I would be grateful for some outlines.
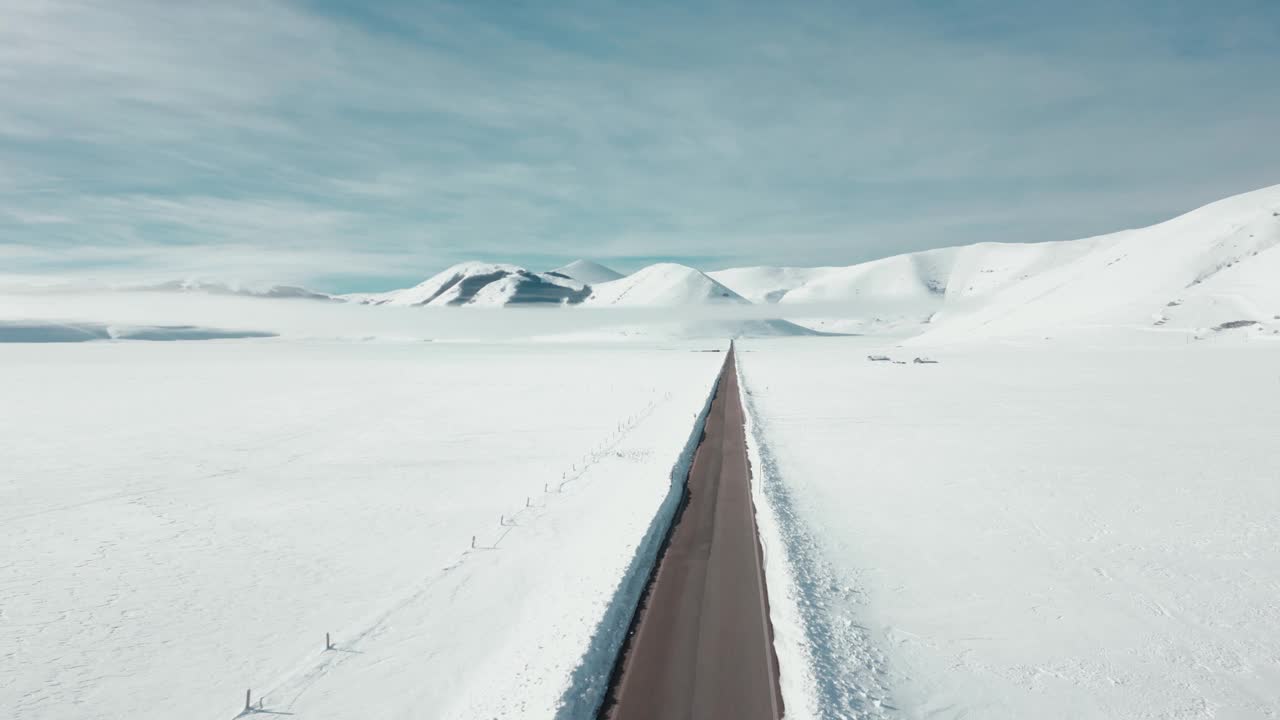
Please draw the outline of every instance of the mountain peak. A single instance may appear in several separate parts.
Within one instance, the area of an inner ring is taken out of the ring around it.
[[[558,275],[592,285],[611,281],[623,278],[622,274],[604,265],[584,259],[579,259],[551,271],[548,273]]]
[[[612,281],[593,286],[588,302],[593,304],[614,305],[655,306],[717,303],[723,302],[744,304],[748,302],[741,296],[695,268],[673,263],[659,263],[644,268],[631,275]]]
[[[415,287],[371,297],[364,301],[374,304],[407,305],[484,305],[495,306],[538,303],[578,303],[589,293],[588,284],[566,276],[549,273],[536,273],[516,265],[470,261],[457,264],[435,275]]]

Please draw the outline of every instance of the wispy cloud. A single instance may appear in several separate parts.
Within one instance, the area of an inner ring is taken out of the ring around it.
[[[1280,181],[1280,147],[1270,137],[1280,98],[1268,90],[1280,70],[1280,52],[1263,29],[1280,23],[1280,9],[1248,2],[1143,4],[978,2],[943,11],[934,3],[541,3],[519,7],[457,2],[352,4],[285,2],[161,3],[148,0],[0,0],[0,252],[9,272],[232,275],[235,279],[390,286],[470,256],[536,261],[572,258],[697,257],[707,263],[848,263],[895,252],[976,240],[1060,240],[1150,222],[1222,196]]]

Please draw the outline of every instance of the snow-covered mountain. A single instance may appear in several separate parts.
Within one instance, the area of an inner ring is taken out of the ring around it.
[[[411,288],[375,294],[357,293],[339,296],[347,301],[376,305],[490,305],[495,306],[532,303],[585,304],[589,305],[638,307],[700,305],[713,303],[750,304],[746,299],[692,267],[671,263],[653,264],[625,277],[603,266],[585,261],[577,261],[557,270],[540,274],[515,265],[468,262],[456,265]],[[569,273],[576,273],[584,277],[609,277],[613,279],[591,284]]]
[[[506,305],[536,303],[639,308],[776,306],[778,315],[818,331],[898,334],[950,338],[1038,333],[1066,327],[1137,326],[1194,329],[1247,326],[1249,321],[1274,330],[1280,323],[1280,185],[1228,198],[1151,227],[1071,241],[1031,243],[982,243],[905,254],[844,267],[743,267],[705,273],[684,265],[660,262],[625,277],[597,263],[580,260],[544,274],[506,264],[462,263],[412,288],[374,295],[342,296],[347,300],[371,304],[406,305]],[[795,332],[795,325],[759,327],[748,332]],[[729,330],[737,334],[745,321],[769,323],[748,312]]]
[[[718,306],[748,306],[749,301],[696,269],[675,263],[661,263],[646,267],[629,276],[594,286],[584,305],[623,308],[689,308],[691,313],[673,318],[672,322],[655,326],[650,330],[681,337],[753,337],[807,335],[817,334],[814,330],[778,318],[722,317],[714,313],[697,313],[696,308],[714,308]],[[626,333],[643,334],[650,331],[631,327]]]
[[[1209,328],[1236,321],[1274,321],[1280,313],[1280,185],[1219,201],[1168,221],[1150,227],[1072,241],[1021,244],[985,243],[905,254],[846,267],[808,268],[752,267],[713,272],[709,275],[748,299],[787,306],[828,305],[802,322],[823,329],[866,332],[887,329],[929,331],[933,337],[1014,334],[1064,327],[1152,325]]]
[[[556,275],[576,280],[589,285],[604,283],[622,278],[623,274],[601,264],[586,260],[580,259],[550,271],[549,274]]]
[[[383,305],[421,306],[460,305],[499,306],[521,304],[572,304],[582,301],[590,292],[589,286],[573,278],[551,273],[536,273],[515,265],[468,262],[456,265],[411,288],[378,294],[344,296],[348,299],[366,304]]]
[[[592,286],[592,291],[585,303],[593,305],[631,306],[654,306],[699,305],[711,303],[749,303],[746,299],[698,270],[688,266],[672,263],[661,263],[646,267],[626,277]]]
[[[1158,225],[1047,247],[1034,265],[979,302],[948,309],[937,318],[947,324],[947,333],[1008,334],[1070,326],[1163,325],[1202,329],[1236,321],[1271,321],[1280,315],[1280,185],[1222,200]]]
[[[938,320],[944,308],[971,307],[1021,281],[1087,252],[1092,245],[1089,241],[1025,244],[984,243],[899,255],[845,267],[793,268],[758,267],[734,269],[712,273],[728,286],[755,298],[787,307],[814,305],[836,314],[805,318],[804,323],[823,329],[848,332],[880,332],[897,328],[909,331]]]

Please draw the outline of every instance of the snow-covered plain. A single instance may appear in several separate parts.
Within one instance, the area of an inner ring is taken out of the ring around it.
[[[763,529],[766,541],[771,591],[800,609],[799,631],[779,634],[781,656],[808,655],[810,668],[796,669],[811,698],[786,699],[794,717],[853,718],[1274,718],[1280,715],[1280,522],[1280,342],[1263,338],[1185,344],[1152,335],[1033,344],[989,344],[930,349],[939,365],[911,364],[924,350],[889,346],[867,338],[753,340],[740,343],[740,371],[754,428],[767,512],[778,527]],[[866,360],[873,353],[908,361],[903,365]]]
[[[0,703],[5,715],[31,720],[74,718],[232,718],[241,710],[246,687],[264,699],[264,710],[301,718],[572,717],[603,687],[621,617],[613,600],[661,510],[668,509],[672,480],[724,355],[677,345],[620,346],[230,341],[195,343],[94,343],[4,346],[0,351],[0,527]],[[324,651],[324,633],[331,632],[337,649]]]

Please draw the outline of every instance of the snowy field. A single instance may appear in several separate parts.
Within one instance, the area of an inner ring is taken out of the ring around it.
[[[765,476],[765,536],[783,539],[766,550],[772,595],[789,587],[803,623],[798,641],[780,631],[785,687],[790,651],[810,655],[811,672],[793,666],[818,702],[787,700],[794,717],[855,718],[1276,718],[1280,710],[1280,342],[1039,344],[937,349],[938,365],[909,364],[923,350],[886,347],[866,338],[743,341],[739,361]],[[867,354],[882,352],[909,363],[868,362]]]
[[[602,618],[618,619],[612,598],[670,492],[671,482],[724,355],[692,351],[696,347],[303,342],[270,339],[171,343],[112,342],[0,346],[0,527],[0,714],[30,720],[81,718],[231,719],[242,709],[247,687],[268,711],[300,718],[533,718],[566,717],[600,686],[613,654],[598,635]],[[324,651],[326,631],[337,647]]]

